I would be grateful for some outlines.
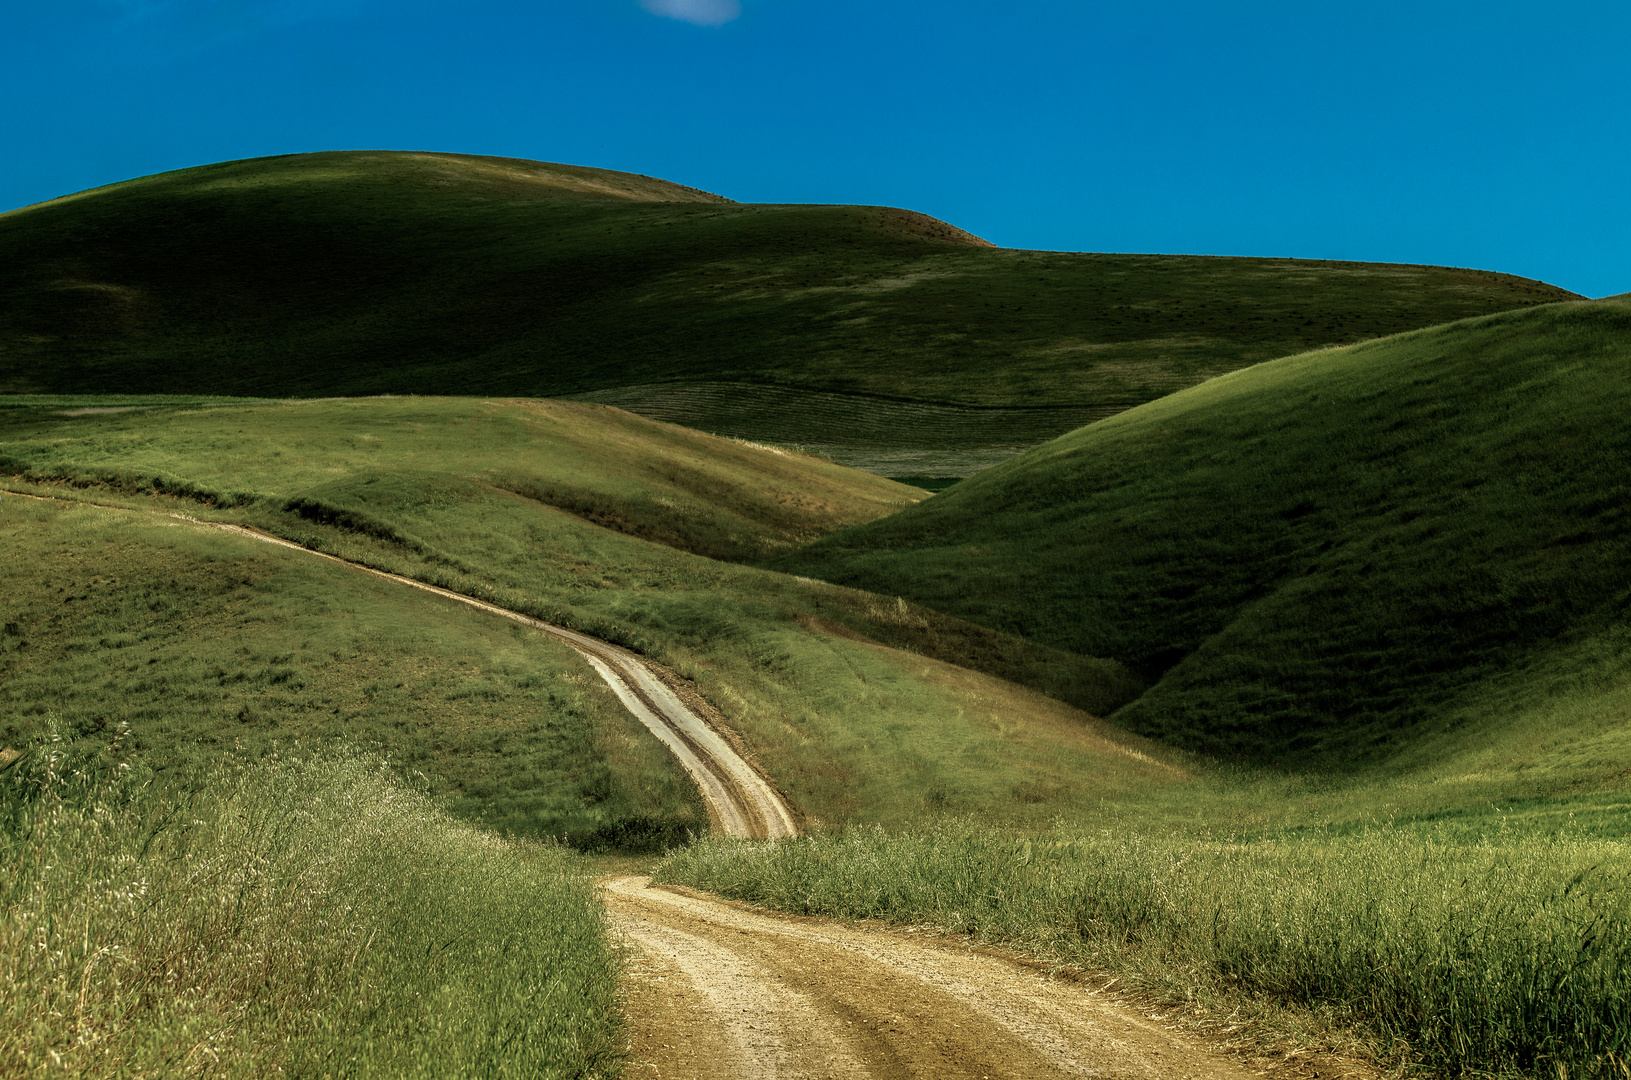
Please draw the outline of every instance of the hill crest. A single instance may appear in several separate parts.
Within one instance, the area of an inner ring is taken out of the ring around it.
[[[733,204],[733,199],[650,176],[606,169],[507,157],[423,151],[319,151],[234,160],[178,169],[99,186],[1,213],[0,219],[96,196],[172,186],[198,192],[352,180],[367,172],[377,175],[387,171],[402,181],[420,180],[430,187],[457,187],[474,194],[617,201]]]

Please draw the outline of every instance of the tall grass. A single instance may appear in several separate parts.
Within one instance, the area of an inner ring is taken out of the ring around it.
[[[560,849],[500,840],[454,821],[373,761],[357,757],[279,758],[223,769],[187,797],[70,771],[59,743],[10,769],[0,902],[0,1075],[146,1076],[577,1077],[612,1075],[616,1064],[615,965],[590,885]]]
[[[1407,1059],[1456,1075],[1626,1076],[1631,1039],[1631,882],[1625,845],[1517,839],[1453,846],[1378,832],[1340,840],[1227,844],[1112,836],[1026,841],[950,826],[914,836],[863,830],[762,846],[713,841],[677,853],[660,867],[658,878],[797,913],[928,923],[1087,967],[1118,972],[1174,996],[1223,991],[1337,1012],[1398,1047]]]

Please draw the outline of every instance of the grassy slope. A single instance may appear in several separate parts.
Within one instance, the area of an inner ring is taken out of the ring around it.
[[[381,393],[543,395],[624,389],[619,402],[710,430],[813,444],[864,441],[954,449],[974,440],[1025,445],[1227,370],[1323,344],[1347,342],[1570,296],[1547,285],[1503,275],[1441,268],[1284,260],[1051,253],[992,249],[923,216],[871,207],[740,205],[628,174],[450,155],[337,152],[227,163],[137,180],[0,215],[0,391],[312,395]],[[819,392],[1022,409],[985,424],[978,413],[891,411],[872,398],[829,397]],[[703,383],[701,399],[674,403],[651,384]],[[809,395],[755,399],[764,383]]]
[[[1465,794],[1490,783],[1509,795],[1622,785],[1628,747],[1625,605],[1631,602],[1631,523],[1623,470],[1631,439],[1623,422],[1631,305],[1616,299],[1493,316],[1352,347],[1284,359],[1237,373],[1075,432],[889,519],[836,534],[780,564],[785,568],[906,597],[1068,650],[1120,659],[1158,683],[1114,719],[1173,744],[1331,768],[1386,761]]]
[[[280,745],[340,740],[372,750],[425,779],[455,812],[501,830],[570,838],[577,843],[669,843],[707,825],[692,784],[575,653],[556,643],[402,589],[391,589],[322,561],[160,517],[66,507],[8,496],[0,506],[0,535],[11,555],[0,568],[4,621],[0,649],[0,747],[25,748],[54,733],[102,739],[123,723],[131,725],[141,757],[161,774],[186,773],[237,747],[256,754]]]
[[[1141,756],[1143,743],[1058,702],[920,655],[928,652],[1031,675],[1055,693],[1107,711],[1137,689],[1115,666],[1050,651],[888,599],[710,559],[629,534],[674,512],[657,499],[710,501],[724,515],[742,498],[776,490],[785,513],[804,522],[813,503],[843,501],[861,519],[882,512],[880,499],[915,497],[908,489],[811,460],[686,433],[602,409],[423,398],[266,404],[217,402],[207,407],[56,416],[57,408],[0,409],[0,452],[36,481],[11,480],[18,488],[248,521],[337,553],[432,580],[629,644],[688,675],[793,801],[813,819],[903,821],[934,810],[977,812],[997,820],[1035,819],[1177,781],[1182,773]],[[508,490],[522,473],[536,481],[629,485],[616,491],[631,519],[623,533]],[[705,458],[684,476],[716,468],[711,484],[677,490],[661,473],[678,467],[673,439]],[[72,667],[29,683],[33,699],[13,706],[64,708]],[[317,694],[323,653],[296,648],[280,664]],[[601,457],[572,457],[577,444],[601,448]],[[219,648],[235,651],[243,642],[230,636]],[[393,701],[411,707],[412,686]],[[658,473],[638,474],[640,460]]]
[[[608,407],[568,403],[405,398],[307,403],[202,401],[198,407],[180,409],[158,398],[150,409],[111,398],[95,412],[101,399],[15,397],[1,400],[0,456],[41,472],[89,470],[112,482],[177,476],[229,504],[250,494],[283,502],[298,501],[309,518],[378,507],[387,516],[402,503],[428,497],[422,487],[446,481],[509,493],[610,528],[709,557],[745,559],[769,555],[846,525],[878,518],[922,497],[922,492],[802,455],[749,446],[650,421]]]

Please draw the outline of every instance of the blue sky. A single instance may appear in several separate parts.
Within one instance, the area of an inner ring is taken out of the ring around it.
[[[1075,250],[1267,255],[1452,264],[1521,273],[1594,296],[1631,289],[1631,4],[1481,2],[1120,3],[785,0],[0,0],[0,209],[132,176],[218,160],[315,149],[400,148],[496,154],[610,167],[660,176],[747,201],[876,203],[925,210],[1005,246]]]

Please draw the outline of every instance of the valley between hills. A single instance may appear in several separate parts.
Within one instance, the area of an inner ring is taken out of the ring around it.
[[[77,1074],[618,1075],[1268,1075],[1621,1076],[1630,1050],[1631,500],[1625,481],[1631,300],[1585,298],[1511,275],[1433,266],[1001,250],[947,223],[893,207],[747,205],[650,177],[545,163],[429,153],[353,152],[235,161],[116,184],[0,215],[0,785],[8,854],[0,1072]]]

